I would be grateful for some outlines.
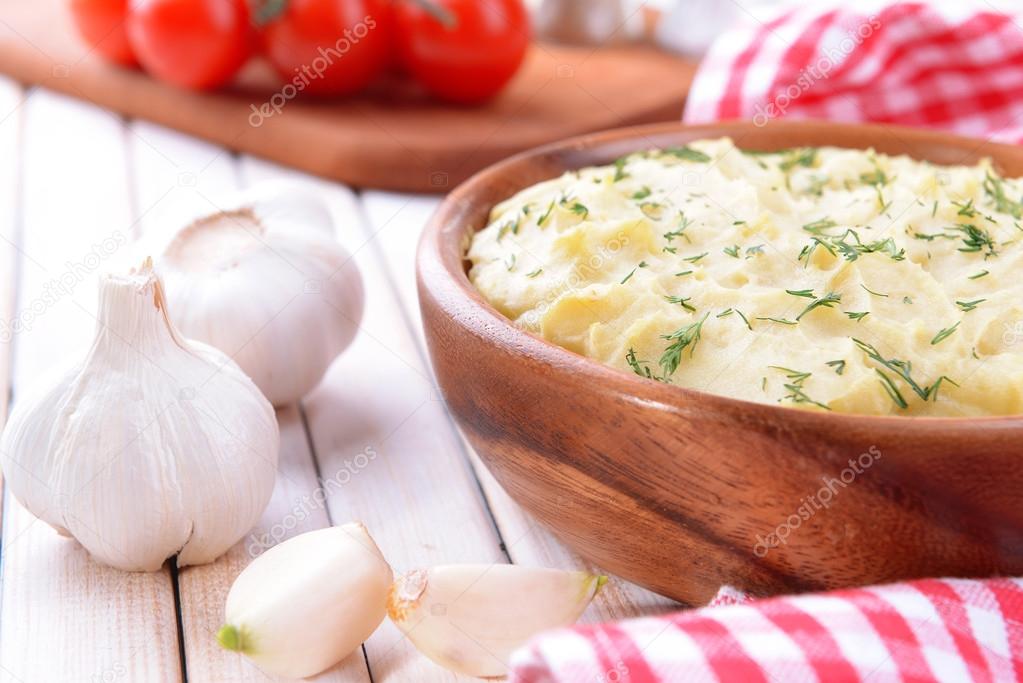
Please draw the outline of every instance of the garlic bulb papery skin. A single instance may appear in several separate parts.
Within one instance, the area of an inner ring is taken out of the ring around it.
[[[292,184],[273,183],[254,187],[223,202],[221,210],[199,218],[164,239],[159,264],[166,281],[170,309],[183,335],[213,345],[231,356],[274,405],[280,406],[296,402],[318,384],[331,363],[351,342],[361,321],[364,295],[360,273],[347,251],[334,240],[331,214],[319,196]]]
[[[170,322],[161,283],[148,260],[141,270],[126,276],[100,276],[97,335],[84,360],[18,399],[0,442],[3,473],[10,491],[31,512],[64,534],[76,538],[98,562],[129,571],[154,571],[175,554],[179,566],[211,562],[242,538],[256,523],[273,493],[279,446],[279,432],[274,410],[255,386],[228,357],[216,349],[184,339]]]
[[[267,673],[295,678],[312,676],[340,662],[357,649],[376,629],[384,619],[387,595],[393,576],[391,569],[366,529],[360,522],[300,534],[268,550],[246,567],[232,585],[226,603],[226,622],[216,636],[224,648],[245,654]]]
[[[438,664],[455,672],[478,677],[496,677],[507,675],[507,664],[513,651],[541,631],[574,623],[606,581],[606,577],[585,573],[499,564],[495,565],[452,565],[409,571],[396,580],[388,594],[388,614],[419,651]]]

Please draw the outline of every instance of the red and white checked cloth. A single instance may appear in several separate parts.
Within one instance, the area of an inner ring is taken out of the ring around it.
[[[886,586],[753,601],[726,587],[709,607],[665,616],[557,630],[540,636],[513,656],[511,683],[781,683],[869,681],[873,683],[940,681],[1002,682],[1023,680],[1023,579],[962,580],[932,579]]]
[[[934,579],[886,586],[756,601],[726,587],[709,607],[670,615],[554,631],[540,636],[514,656],[510,678],[515,683],[648,683],[701,681],[787,683],[847,681],[1023,681],[1023,579],[960,580]],[[721,36],[712,46],[695,79],[684,116],[689,123],[748,118],[763,126],[778,117],[865,121],[944,128],[961,134],[1007,141],[1023,142],[1023,3],[1013,2],[1014,13],[998,12],[992,2],[1009,7],[1008,1],[890,2],[859,0],[853,3],[818,2],[753,19]]]
[[[857,0],[853,2],[806,2],[803,7],[749,20],[716,39],[696,75],[683,118],[692,123],[731,119],[751,119],[760,125],[781,117],[880,122],[942,128],[966,135],[1013,142],[1023,141],[1023,4],[1016,0],[949,0],[942,2],[882,2],[878,0]]]

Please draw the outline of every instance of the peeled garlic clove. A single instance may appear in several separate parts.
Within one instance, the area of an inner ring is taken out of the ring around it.
[[[388,597],[388,615],[421,652],[438,664],[455,672],[480,677],[505,676],[510,654],[539,631],[575,623],[607,578],[591,574],[499,564],[495,565],[454,565],[414,570],[399,577],[391,587]]]
[[[167,283],[167,294],[177,325],[186,336],[208,343],[231,355],[274,405],[286,405],[299,399],[317,385],[333,360],[351,343],[361,321],[364,295],[359,271],[347,251],[334,240],[331,212],[319,196],[291,183],[260,184],[221,203],[222,210],[199,218],[170,236],[161,247],[160,266]]]
[[[255,386],[225,354],[181,337],[169,320],[161,282],[148,261],[140,271],[124,276],[105,276],[100,279],[98,322],[95,340],[85,359],[19,398],[0,442],[4,475],[10,491],[31,512],[65,534],[75,537],[97,561],[122,569],[154,571],[175,554],[179,566],[211,562],[242,538],[256,524],[273,491],[280,438],[274,410]]]
[[[236,579],[226,600],[226,622],[216,637],[223,647],[245,654],[267,673],[296,678],[312,676],[340,662],[359,647],[383,621],[388,590],[393,578],[392,571],[361,522],[301,534],[271,548],[252,562]]]

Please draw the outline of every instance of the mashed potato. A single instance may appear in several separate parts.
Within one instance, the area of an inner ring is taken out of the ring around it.
[[[633,154],[610,166],[586,169],[528,188],[495,208],[489,225],[475,236],[468,253],[471,280],[485,298],[516,324],[570,350],[647,378],[746,400],[852,413],[933,416],[1023,414],[1023,183],[1001,178],[990,165],[946,167],[858,150],[807,148],[767,154],[738,150],[729,139],[698,141],[686,147]]]

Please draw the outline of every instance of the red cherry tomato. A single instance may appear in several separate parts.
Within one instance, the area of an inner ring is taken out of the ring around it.
[[[289,0],[278,15],[266,18],[256,17],[262,25],[263,51],[281,77],[302,92],[323,95],[343,95],[358,92],[384,71],[388,64],[391,45],[392,19],[388,0]]]
[[[128,36],[133,50],[146,71],[166,82],[191,89],[212,89],[230,81],[250,57],[255,43],[245,0],[133,0],[128,19]]]
[[[136,65],[137,61],[128,41],[125,25],[128,6],[128,0],[71,0],[70,8],[73,19],[79,33],[89,46],[108,60],[128,66]]]
[[[398,43],[404,65],[417,81],[438,97],[457,103],[473,104],[487,100],[499,92],[518,70],[524,58],[529,42],[529,17],[522,0],[396,0],[395,11]]]

